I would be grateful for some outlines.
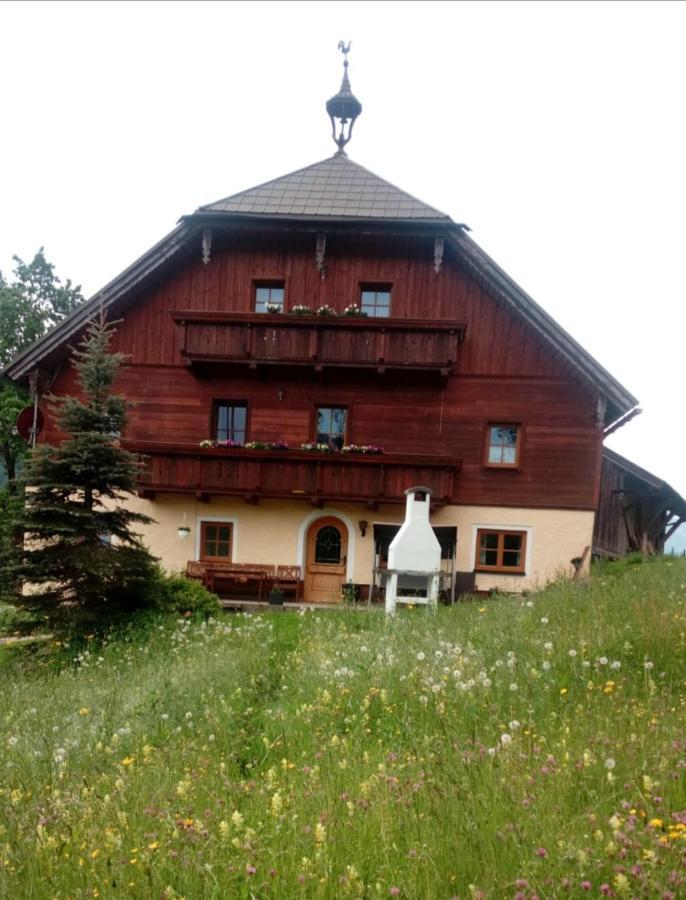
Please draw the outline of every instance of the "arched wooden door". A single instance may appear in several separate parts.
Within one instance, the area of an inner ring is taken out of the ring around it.
[[[344,522],[335,517],[323,517],[316,520],[309,526],[306,543],[306,558],[304,582],[304,599],[313,602],[338,602],[341,598],[341,587],[345,580],[347,560],[348,531]]]

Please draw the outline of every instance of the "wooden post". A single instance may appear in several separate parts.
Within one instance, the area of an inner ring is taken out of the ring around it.
[[[586,545],[580,558],[576,558],[571,562],[574,566],[575,570],[572,579],[573,581],[577,580],[583,568],[586,559],[590,551],[590,545]]]

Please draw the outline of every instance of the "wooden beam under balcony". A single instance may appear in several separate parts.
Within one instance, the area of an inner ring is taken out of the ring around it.
[[[319,371],[326,367],[366,369],[383,373],[389,370],[432,371],[447,377],[456,367],[458,349],[466,330],[466,323],[460,321],[374,318],[342,316],[336,317],[302,316],[287,313],[271,314],[188,311],[172,313],[172,317],[179,329],[179,348],[189,365],[220,363],[244,365],[253,370],[263,366],[307,366]]]
[[[415,484],[426,484],[434,490],[432,505],[440,506],[454,501],[457,488],[456,477],[461,467],[461,460],[445,457],[408,454],[381,454],[375,455],[289,450],[250,450],[243,448],[200,448],[196,445],[124,441],[123,447],[142,456],[142,467],[138,482],[138,494],[181,493],[243,497],[251,503],[266,498],[294,499],[320,506],[332,501],[358,502],[374,506],[380,503],[405,503],[404,490]]]

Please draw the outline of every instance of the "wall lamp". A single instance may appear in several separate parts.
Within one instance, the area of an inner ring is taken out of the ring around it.
[[[358,526],[362,537],[365,537],[367,528],[369,523],[365,520],[362,520],[358,521]]]

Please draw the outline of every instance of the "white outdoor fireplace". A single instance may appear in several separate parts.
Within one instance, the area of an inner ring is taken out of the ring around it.
[[[393,615],[397,603],[427,605],[435,608],[438,597],[441,561],[441,548],[429,521],[431,489],[420,485],[406,490],[406,510],[405,521],[389,546],[385,604],[386,613]]]

